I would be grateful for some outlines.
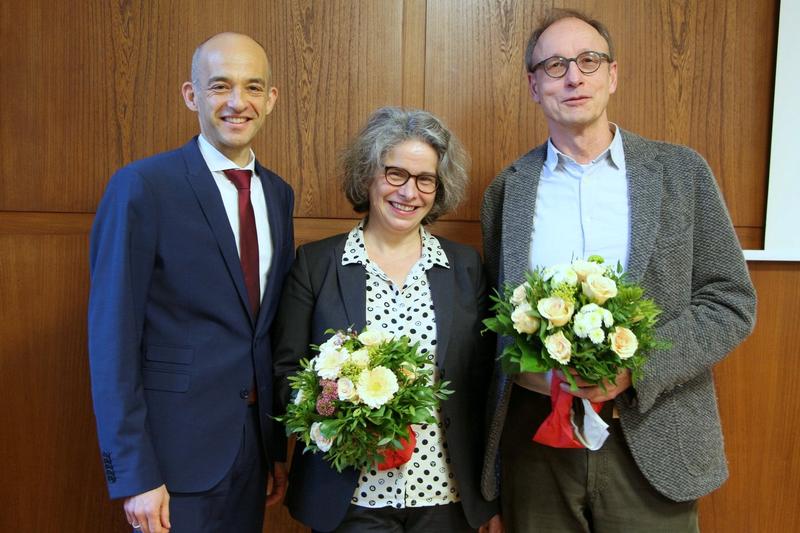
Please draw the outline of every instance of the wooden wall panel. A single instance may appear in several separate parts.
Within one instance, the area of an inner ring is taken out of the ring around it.
[[[750,271],[758,293],[757,326],[751,337],[717,367],[715,373],[731,478],[722,488],[700,501],[701,531],[763,533],[775,531],[800,531],[800,439],[797,434],[800,423],[800,374],[798,367],[800,339],[800,263],[750,263]]]
[[[464,141],[475,162],[473,170],[473,188],[482,191],[500,169],[548,137],[546,122],[528,93],[523,66],[525,43],[540,16],[552,6],[578,8],[594,14],[606,22],[616,43],[619,66],[619,85],[608,112],[611,120],[630,130],[652,138],[690,145],[706,157],[719,180],[736,226],[763,228],[770,133],[770,117],[776,31],[776,2],[672,1],[649,2],[613,1],[529,2],[522,0],[442,0],[428,3],[425,107],[443,117]],[[477,219],[480,196],[473,193],[456,218]]]
[[[266,36],[266,46],[272,55],[277,85],[282,92],[272,119],[274,123],[262,137],[257,152],[266,164],[291,181],[296,191],[296,215],[315,217],[350,217],[354,213],[342,195],[337,178],[336,156],[347,140],[364,122],[369,113],[382,105],[400,105],[403,95],[402,42],[403,30],[403,3],[398,0],[365,1],[355,2],[341,0],[332,2],[280,2],[272,11],[273,20],[280,22]]]
[[[118,507],[108,501],[97,445],[90,395],[85,323],[88,282],[86,257],[87,235],[78,231],[57,235],[31,234],[0,234],[0,317],[0,405],[0,446],[4,481],[0,486],[0,502],[12,502],[0,516],[0,531],[53,531],[57,523],[68,523],[78,531],[111,531],[120,520]]]

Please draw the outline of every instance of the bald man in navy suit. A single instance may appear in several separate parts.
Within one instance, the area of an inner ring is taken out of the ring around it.
[[[281,499],[285,490],[285,436],[272,425],[272,370],[269,331],[283,280],[293,259],[292,190],[280,177],[258,164],[250,146],[278,97],[271,83],[269,63],[264,49],[249,36],[222,32],[198,46],[192,61],[192,79],[181,86],[186,106],[198,114],[201,134],[179,149],[132,163],[114,173],[98,209],[91,235],[91,290],[89,308],[89,345],[93,395],[101,453],[111,498],[123,498],[126,518],[134,529],[146,532],[261,532],[265,505]]]

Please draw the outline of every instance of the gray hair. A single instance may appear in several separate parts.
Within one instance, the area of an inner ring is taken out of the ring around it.
[[[376,175],[382,171],[387,154],[398,145],[409,140],[418,140],[431,146],[438,156],[437,173],[439,184],[433,206],[421,224],[430,224],[443,215],[455,209],[464,198],[469,178],[467,173],[469,158],[461,143],[439,119],[427,111],[394,107],[383,107],[374,112],[369,118],[366,124],[341,154],[343,191],[357,213],[369,212],[369,188]]]
[[[534,49],[542,33],[553,24],[558,21],[567,18],[574,18],[582,21],[593,27],[606,41],[608,48],[608,54],[612,63],[615,59],[615,51],[613,42],[608,29],[603,23],[579,11],[570,9],[554,9],[549,12],[540,22],[538,27],[534,29],[529,38],[526,46],[525,59],[526,68],[528,72],[532,72],[536,64],[533,59],[533,55]]]

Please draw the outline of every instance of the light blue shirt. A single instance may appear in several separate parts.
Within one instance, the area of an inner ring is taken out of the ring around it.
[[[580,164],[557,149],[549,139],[547,146],[547,154],[537,191],[529,260],[531,268],[544,267],[600,254],[608,264],[616,265],[618,261],[626,268],[630,238],[628,192],[624,154],[621,135],[618,127],[614,126],[615,130],[611,145],[589,164]]]

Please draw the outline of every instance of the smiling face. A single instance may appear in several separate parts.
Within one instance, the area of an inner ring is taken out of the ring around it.
[[[414,178],[409,179],[403,186],[393,186],[385,180],[382,167],[376,176],[374,176],[369,188],[369,222],[370,230],[390,233],[397,235],[407,235],[418,231],[422,220],[429,213],[435,202],[436,192],[423,193],[418,190]],[[386,155],[383,165],[402,168],[413,175],[428,174],[437,175],[438,156],[435,150],[425,142],[417,140],[408,140],[399,144]]]
[[[267,57],[264,51],[255,41],[244,35],[225,33],[213,37],[203,45],[193,67],[193,81],[184,83],[182,91],[187,107],[198,113],[201,132],[206,139],[225,156],[241,166],[247,163],[252,142],[267,116],[272,110],[277,97],[277,89],[269,86]]]
[[[570,62],[567,72],[562,78],[555,79],[548,76],[541,67],[528,74],[529,87],[532,97],[541,107],[551,131],[576,131],[594,127],[608,131],[608,123],[606,111],[610,95],[615,92],[617,81],[617,62],[602,65],[595,73],[583,74],[574,62]],[[541,34],[533,52],[533,60],[534,64],[553,56],[572,58],[585,51],[609,52],[605,39],[590,25],[578,19],[572,18],[564,18],[552,24]]]

